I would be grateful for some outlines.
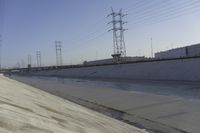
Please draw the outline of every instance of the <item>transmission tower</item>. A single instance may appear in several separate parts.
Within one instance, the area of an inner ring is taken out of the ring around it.
[[[37,63],[37,67],[41,67],[41,52],[40,51],[36,51],[36,55]]]
[[[122,9],[118,12],[116,12],[112,9],[111,15],[110,13],[107,17],[112,17],[112,21],[107,24],[112,24],[112,26],[113,28],[109,30],[110,31],[108,32],[113,31],[113,51],[112,58],[113,56],[114,60],[119,61],[121,60],[121,57],[126,57],[126,51],[124,37],[124,31],[128,29],[124,29],[123,26],[123,25],[128,22],[123,21],[124,16],[125,16],[127,15],[122,13]]]
[[[56,60],[57,66],[59,66],[63,65],[62,58],[62,50],[61,41],[55,41],[56,55]]]
[[[32,63],[32,60],[31,55],[28,55],[28,67],[31,67]]]

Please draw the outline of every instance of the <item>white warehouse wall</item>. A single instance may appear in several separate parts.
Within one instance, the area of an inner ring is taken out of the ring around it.
[[[189,56],[200,56],[200,45],[193,45],[188,47],[188,52]]]
[[[196,45],[192,45],[180,48],[173,49],[165,51],[155,53],[155,58],[159,59],[174,58],[187,57],[185,56],[191,57],[196,56],[200,56],[200,44],[194,44]]]
[[[161,52],[155,53],[155,58],[162,59],[170,58],[174,58],[185,57],[186,55],[186,51],[185,47],[183,48],[172,49],[170,50]]]

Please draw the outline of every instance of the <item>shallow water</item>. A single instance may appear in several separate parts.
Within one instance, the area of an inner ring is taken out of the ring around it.
[[[53,77],[44,77],[35,76],[31,77],[28,78],[32,78],[50,80],[51,82],[51,80],[59,82],[61,84],[72,85],[84,87],[93,87],[101,89],[104,89],[109,88],[123,90],[133,92],[131,91],[137,92],[148,93],[161,95],[165,95],[170,96],[168,95],[174,96],[178,96],[183,98],[196,99],[200,99],[200,84],[196,82],[197,83],[191,82],[176,82],[152,81],[127,81],[111,80],[105,81],[107,80],[97,80],[85,79],[81,79]]]

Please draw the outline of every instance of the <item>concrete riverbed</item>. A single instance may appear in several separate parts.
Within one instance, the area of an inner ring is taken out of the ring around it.
[[[161,133],[199,133],[200,129],[200,84],[196,82],[177,82],[145,81],[130,81],[126,82],[122,81],[101,81],[81,79],[67,79],[51,77],[27,77],[13,76],[11,77],[17,80],[31,85],[53,94],[72,101],[115,118],[133,125],[143,128],[147,129],[154,132]]]
[[[145,131],[120,121],[99,113],[71,102],[38,89],[3,76],[0,76],[0,132],[3,133],[148,133]]]

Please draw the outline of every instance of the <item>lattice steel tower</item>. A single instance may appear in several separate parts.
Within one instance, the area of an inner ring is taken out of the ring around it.
[[[122,9],[118,12],[114,12],[113,8],[112,11],[113,12],[106,17],[112,17],[112,21],[107,24],[112,24],[112,26],[113,28],[109,30],[110,31],[108,32],[113,31],[113,53],[112,55],[114,59],[118,60],[122,59],[119,57],[125,57],[126,55],[126,50],[124,38],[124,31],[128,29],[124,29],[123,26],[123,25],[128,22],[124,22],[123,20],[123,17],[127,15],[122,13]]]
[[[37,67],[41,67],[41,52],[40,51],[36,51],[36,55],[37,63]]]
[[[56,60],[57,66],[59,66],[63,65],[62,58],[62,50],[61,41],[55,41],[56,55]]]
[[[28,65],[32,66],[30,65],[32,65],[32,60],[31,55],[28,55]]]

